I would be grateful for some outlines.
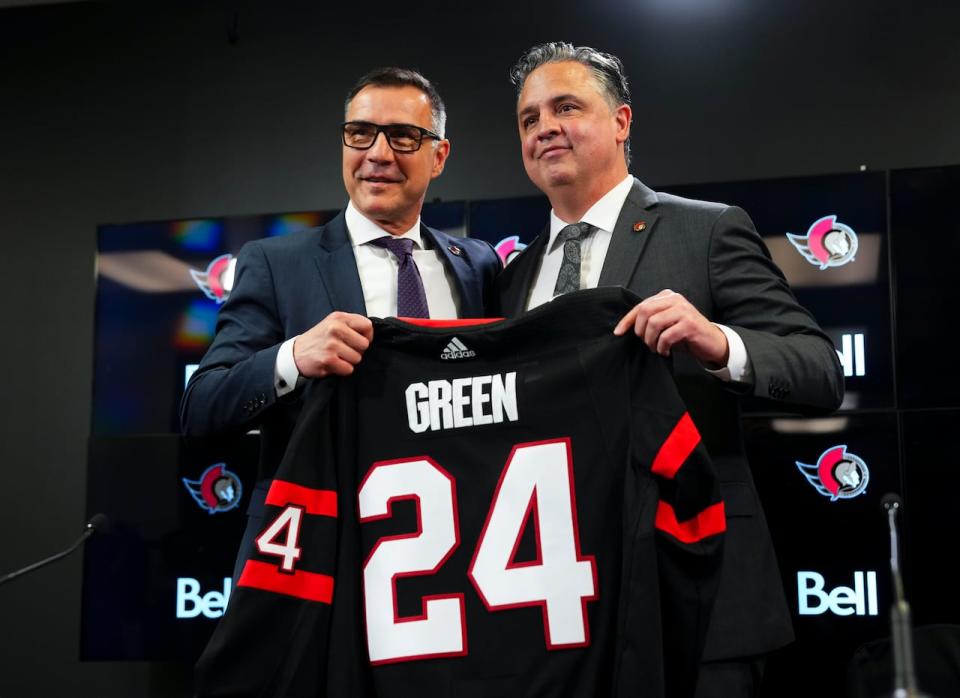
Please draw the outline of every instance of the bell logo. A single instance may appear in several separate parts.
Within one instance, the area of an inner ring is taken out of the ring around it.
[[[843,368],[845,377],[860,377],[865,376],[865,358],[864,333],[846,333],[841,336],[841,349],[835,350]]]
[[[825,592],[825,578],[818,573],[810,571],[799,571],[797,574],[799,615],[821,615],[829,611],[838,616],[878,616],[876,571],[854,572],[854,588],[839,586],[829,592]]]
[[[200,596],[200,581],[189,577],[177,578],[176,607],[176,617],[182,619],[194,618],[202,614],[205,618],[214,619],[222,616],[226,607],[231,591],[232,581],[230,577],[224,577],[222,591],[212,591]]]

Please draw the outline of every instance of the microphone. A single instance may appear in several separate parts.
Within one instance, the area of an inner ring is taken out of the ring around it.
[[[881,500],[881,504],[884,509],[888,511],[892,508],[899,509],[902,505],[902,499],[895,493],[886,493]]]
[[[906,603],[899,566],[899,555],[898,532],[896,522],[896,515],[902,506],[902,499],[896,493],[887,493],[881,499],[881,506],[887,512],[891,546],[890,563],[894,586],[894,604]]]
[[[47,558],[10,573],[0,579],[0,586],[22,575],[26,574],[69,555],[77,549],[91,536],[97,532],[106,533],[109,528],[109,520],[107,516],[101,513],[96,513],[87,523],[80,537],[68,548]]]
[[[925,694],[920,693],[917,687],[914,668],[913,641],[910,619],[910,608],[905,597],[899,562],[898,530],[896,520],[896,516],[903,506],[901,498],[896,493],[887,493],[881,499],[881,506],[887,513],[891,547],[890,560],[891,572],[894,585],[894,599],[890,610],[892,644],[894,656],[894,683],[893,698],[924,698]]]

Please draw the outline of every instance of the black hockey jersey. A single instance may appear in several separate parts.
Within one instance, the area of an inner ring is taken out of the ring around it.
[[[268,496],[263,529],[197,671],[198,693],[211,696],[474,697],[642,696],[652,698],[691,696],[717,581],[725,520],[715,473],[674,386],[668,361],[648,351],[635,336],[614,337],[613,326],[639,299],[623,289],[605,288],[569,294],[512,321],[374,321],[374,341],[351,378],[312,382],[302,415]]]

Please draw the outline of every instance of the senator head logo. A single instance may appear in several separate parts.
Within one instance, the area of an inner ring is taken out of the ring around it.
[[[525,249],[527,245],[519,241],[519,236],[516,235],[505,238],[494,245],[494,249],[500,257],[505,267],[510,262]]]
[[[236,262],[232,254],[225,254],[215,258],[210,262],[205,271],[190,269],[190,273],[194,281],[207,297],[219,304],[225,302],[228,298],[233,285]]]
[[[224,463],[218,463],[207,468],[197,480],[182,478],[184,485],[198,505],[210,514],[225,512],[235,508],[239,505],[242,493],[242,484],[237,475],[227,470]]]
[[[853,498],[865,492],[869,479],[869,471],[866,464],[860,457],[848,452],[846,444],[827,449],[819,458],[815,465],[796,462],[797,467],[812,486],[822,495],[830,497],[831,501]]]
[[[842,266],[853,260],[858,249],[858,238],[853,229],[842,223],[837,223],[837,215],[830,215],[819,219],[811,225],[805,236],[787,233],[788,239],[807,261],[823,270],[829,267]]]

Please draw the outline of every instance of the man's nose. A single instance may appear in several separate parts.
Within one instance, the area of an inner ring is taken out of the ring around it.
[[[385,132],[378,132],[373,143],[367,151],[367,158],[377,162],[392,162],[394,153],[389,144],[387,136]]]
[[[536,135],[538,139],[544,139],[553,137],[560,132],[559,121],[554,114],[548,112],[538,118],[537,125],[537,131]]]

